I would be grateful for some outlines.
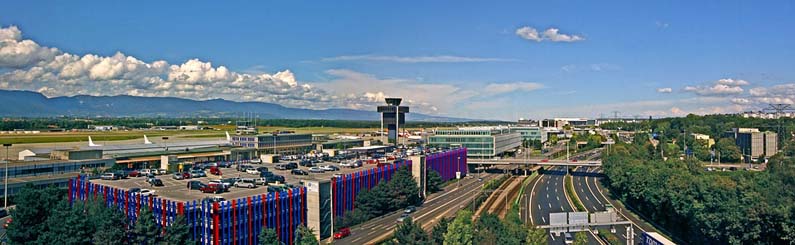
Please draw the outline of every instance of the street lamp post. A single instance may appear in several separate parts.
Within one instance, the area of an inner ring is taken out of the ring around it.
[[[8,164],[10,160],[9,153],[9,148],[13,145],[9,143],[2,144],[6,149],[5,173],[4,176],[4,209],[7,209],[8,187]]]
[[[460,161],[461,157],[459,155],[457,158],[457,171],[456,175],[457,181],[457,187],[460,187],[460,180],[461,182],[460,175]]]

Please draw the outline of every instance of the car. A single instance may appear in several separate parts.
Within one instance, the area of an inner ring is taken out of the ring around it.
[[[163,186],[163,183],[161,179],[159,179],[155,178],[150,181],[150,185],[155,186]]]
[[[137,193],[141,196],[154,196],[155,194],[155,190],[146,189],[142,189]]]
[[[207,177],[204,171],[200,170],[192,170],[190,174],[191,174],[191,178]]]
[[[351,235],[351,233],[349,228],[347,227],[342,227],[344,228],[340,228],[336,233],[335,231],[334,236],[333,234],[334,239],[341,239]]]
[[[139,172],[136,170],[133,170],[129,171],[127,175],[130,177],[139,177],[141,176]]]
[[[300,166],[311,167],[315,165],[309,160],[302,160],[298,162]]]
[[[218,166],[214,166],[210,168],[210,174],[217,175],[222,175],[222,173]]]
[[[245,172],[248,169],[254,168],[253,167],[249,165],[245,165],[239,164],[237,167],[237,171],[241,172]]]
[[[411,213],[415,211],[416,211],[416,207],[414,206],[408,206],[408,207],[404,209],[404,213]]]
[[[220,196],[210,196],[212,197],[207,197],[202,200],[206,200],[210,202],[222,202],[227,200],[224,197]]]
[[[225,191],[229,189],[229,186],[230,188],[232,184],[225,182],[224,182],[220,180],[210,180],[208,183],[208,185],[217,185],[221,186],[222,191]]]
[[[325,172],[322,168],[318,167],[310,167],[308,171],[312,173],[323,173]]]
[[[270,170],[266,167],[257,167],[256,170],[260,172],[268,171]]]
[[[167,170],[163,169],[158,169],[156,170],[158,175],[162,175],[167,174]]]
[[[250,178],[243,178],[235,183],[234,186],[239,188],[243,187],[248,188],[256,188],[256,184],[257,185],[254,179]]]
[[[291,175],[309,175],[309,173],[304,170],[298,169],[292,169],[290,172]]]
[[[275,175],[271,172],[260,172],[259,175],[261,177],[269,177]]]
[[[564,233],[564,238],[565,244],[573,244],[574,242],[574,240],[571,234],[569,233]]]
[[[275,165],[275,169],[280,170],[287,170],[288,168],[288,164],[286,163],[280,163]]]
[[[149,169],[143,169],[139,171],[138,171],[140,176],[146,176],[150,174],[151,174],[151,170]]]
[[[252,174],[257,175],[261,172],[257,170],[252,168],[248,168],[250,169],[246,169],[245,172],[249,174]]]
[[[185,179],[190,179],[192,177],[190,172],[186,172],[188,171],[181,173],[184,180]]]
[[[119,178],[119,176],[115,173],[106,173],[101,175],[100,179],[105,180],[118,180]]]
[[[541,162],[549,162],[549,159],[542,159]]]
[[[285,178],[283,176],[279,175],[271,175],[269,176],[260,178],[260,182],[265,183],[277,183],[277,182],[281,183],[285,182]]]
[[[319,167],[325,171],[338,171],[339,169],[339,168],[333,165],[326,165]]]
[[[226,168],[230,168],[232,164],[230,163],[232,162],[221,162],[216,166]]]
[[[141,191],[141,188],[132,188],[127,191],[130,193],[137,193]]]
[[[355,161],[344,161],[339,164],[342,167],[351,167],[351,169],[354,163],[353,162]]]
[[[190,190],[199,190],[203,187],[207,185],[199,181],[193,180],[195,181],[189,181],[187,184],[187,188]]]
[[[235,177],[233,178],[226,178],[219,180],[224,183],[226,187],[234,185],[236,182],[240,180],[240,178]]]
[[[185,179],[184,174],[182,173],[176,173],[172,174],[172,179],[178,180],[182,180]]]
[[[198,189],[202,192],[205,193],[212,193],[217,194],[223,192],[220,186],[218,185],[205,185]]]
[[[407,218],[411,216],[407,213],[403,213],[397,220],[397,222],[401,223]]]

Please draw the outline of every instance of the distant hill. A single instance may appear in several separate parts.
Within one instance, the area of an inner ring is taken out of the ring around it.
[[[285,107],[277,104],[260,102],[238,102],[220,99],[206,100],[202,101],[171,97],[143,97],[122,95],[114,96],[92,96],[84,95],[48,98],[39,93],[30,91],[22,91],[0,90],[0,116],[13,117],[52,117],[56,116],[117,117],[230,117],[239,116],[243,113],[254,113],[264,119],[314,119],[337,120],[380,120],[375,108],[371,111],[344,109],[334,109],[316,110]],[[413,121],[457,122],[473,121],[469,119],[434,116],[416,113],[409,113],[406,120]]]

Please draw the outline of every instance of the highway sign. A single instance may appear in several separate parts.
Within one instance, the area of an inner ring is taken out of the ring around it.
[[[553,226],[564,226],[564,227],[562,227],[550,228],[550,233],[553,234],[558,234],[562,233],[567,232],[567,228],[565,226],[566,225],[568,224],[567,215],[567,213],[563,212],[561,213],[550,213],[549,216],[550,225]]]
[[[569,232],[586,231],[587,231],[589,222],[589,217],[588,212],[569,212],[568,215]]]

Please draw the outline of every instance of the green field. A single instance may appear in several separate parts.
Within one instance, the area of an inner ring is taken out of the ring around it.
[[[184,131],[112,131],[108,132],[56,132],[54,133],[44,132],[37,134],[8,134],[0,135],[0,144],[10,143],[13,144],[40,143],[80,142],[87,142],[90,135],[95,142],[104,141],[111,141],[128,140],[141,138],[142,140],[144,134],[152,139],[163,136],[171,136],[189,133]],[[190,132],[194,134],[198,132]]]

